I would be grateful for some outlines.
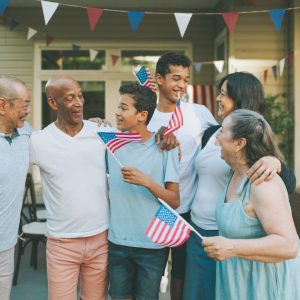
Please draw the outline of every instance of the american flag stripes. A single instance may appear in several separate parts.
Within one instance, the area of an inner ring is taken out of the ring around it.
[[[165,246],[172,247],[177,247],[183,244],[189,238],[191,227],[182,217],[175,213],[175,211],[170,211],[173,210],[162,203],[155,216],[152,220],[151,224],[148,227],[146,231],[146,235],[155,243]]]
[[[141,137],[139,133],[132,133],[124,132],[126,133],[120,132],[98,132],[99,137],[100,137],[105,144],[108,149],[114,154],[114,152],[123,146],[129,143],[134,142],[141,142]]]
[[[151,90],[155,91],[156,89],[155,85],[154,85],[153,81],[149,68],[145,66],[142,66],[138,72],[134,72],[135,75],[137,79],[138,80],[140,85],[149,87]]]
[[[216,97],[216,93],[215,88],[214,86],[204,85],[194,85],[193,88],[193,93],[194,103],[202,104],[206,106],[211,112],[215,117],[216,115],[215,109]]]
[[[183,126],[183,117],[182,112],[180,106],[180,97],[177,102],[176,107],[174,111],[168,124],[168,126],[164,134],[164,136],[168,136],[178,129],[182,126]]]

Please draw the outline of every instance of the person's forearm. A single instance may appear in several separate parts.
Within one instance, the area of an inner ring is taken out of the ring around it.
[[[150,190],[150,191],[154,196],[163,200],[174,209],[176,209],[179,205],[179,196],[177,192],[170,190],[166,189],[163,187],[162,187],[155,182],[151,180],[149,180],[149,181],[145,187]]]
[[[295,258],[298,253],[298,241],[296,238],[292,240],[283,237],[278,235],[273,234],[265,237],[254,239],[242,239],[234,240],[232,249],[234,257],[239,257],[245,259],[258,261],[263,262],[271,262],[273,263],[288,259]]]

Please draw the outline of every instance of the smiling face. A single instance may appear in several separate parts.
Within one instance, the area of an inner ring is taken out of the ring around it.
[[[229,117],[225,118],[222,124],[222,127],[218,133],[216,137],[216,144],[220,146],[221,148],[221,158],[226,161],[229,165],[233,165],[231,163],[235,154],[237,149],[236,146],[236,140],[232,140],[231,129],[231,119],[232,118]]]
[[[82,94],[81,89],[76,81],[67,78],[60,81],[52,92],[53,93],[51,97],[49,97],[48,102],[52,109],[57,110],[57,115],[58,119],[69,125],[74,126],[82,124],[83,118],[83,111],[84,99]]]
[[[138,112],[134,105],[135,101],[130,94],[123,94],[120,98],[118,107],[115,114],[116,119],[117,129],[123,131],[137,131],[137,127],[142,123],[144,125],[147,117],[147,113],[146,111]]]
[[[186,92],[188,84],[189,84],[190,76],[189,68],[184,66],[176,65],[169,65],[169,71],[164,77],[160,74],[156,74],[156,80],[159,86],[160,92],[160,98],[164,98],[173,103],[176,103],[178,99],[178,93],[181,96]]]
[[[217,96],[216,100],[218,105],[218,109],[217,113],[219,117],[223,120],[224,120],[227,115],[234,110],[235,106],[234,102],[229,96],[228,98],[227,89],[227,80],[225,80],[222,85],[221,88],[220,94]]]
[[[25,123],[26,118],[30,112],[30,97],[29,93],[27,89],[24,85],[18,84],[17,84],[15,88],[15,93],[13,98],[9,99],[7,99],[7,110],[5,116],[5,117],[7,128],[13,129],[16,128],[20,128],[24,126],[24,121]]]

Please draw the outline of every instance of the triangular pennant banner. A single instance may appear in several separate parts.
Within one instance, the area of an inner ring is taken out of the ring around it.
[[[119,56],[117,55],[111,55],[112,62],[113,66],[115,65],[119,58]]]
[[[224,64],[224,60],[220,60],[218,61],[214,61],[214,64],[219,73],[221,73],[223,70]]]
[[[285,12],[285,9],[272,9],[274,10],[269,10],[269,12],[268,12],[273,22],[277,32],[280,32],[281,27],[283,20]]]
[[[275,65],[273,65],[272,68],[274,79],[277,80],[277,66]]]
[[[56,63],[59,67],[59,69],[63,69],[63,58],[61,57],[57,59],[56,62]]]
[[[55,12],[59,5],[59,3],[46,1],[41,1],[42,8],[45,22],[45,25],[47,25],[50,20]]]
[[[202,67],[202,63],[198,62],[194,62],[194,67],[196,71],[196,73],[200,73],[201,67]]]
[[[72,44],[72,51],[75,52],[79,51],[81,47],[80,46],[76,44]]]
[[[27,40],[30,40],[37,32],[38,31],[30,27],[28,29]]]
[[[280,77],[282,77],[285,64],[285,58],[282,58],[279,63],[279,71]]]
[[[12,19],[10,22],[9,28],[10,30],[14,30],[19,24],[19,22],[16,22],[18,21]]]
[[[7,6],[8,6],[9,0],[4,0],[0,1],[0,15],[3,15],[3,13]]]
[[[233,33],[237,22],[238,21],[239,13],[235,12],[230,12],[226,13],[222,13],[222,18],[223,16],[224,21],[226,24],[230,33]]]
[[[54,39],[54,37],[47,34],[45,37],[46,43],[47,48],[52,42]]]
[[[186,30],[192,16],[192,13],[174,13],[175,17],[180,33],[182,38],[184,35]]]
[[[288,55],[288,65],[290,68],[293,64],[294,60],[294,52],[289,52]]]
[[[134,32],[136,32],[143,18],[144,14],[144,12],[128,12],[128,16],[130,24],[131,27]]]
[[[98,54],[98,51],[97,51],[93,49],[89,49],[90,58],[91,62],[93,62]]]
[[[267,80],[268,73],[268,69],[267,68],[264,72],[264,84],[266,84]]]
[[[88,7],[86,8],[87,12],[89,21],[90,29],[91,33],[95,28],[95,27],[97,24],[99,20],[99,19],[103,13],[103,9],[90,7]]]

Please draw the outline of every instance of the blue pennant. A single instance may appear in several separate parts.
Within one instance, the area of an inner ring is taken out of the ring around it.
[[[144,12],[128,12],[128,16],[131,27],[134,32],[136,32],[141,22],[144,15]]]
[[[9,2],[9,0],[0,0],[0,15],[3,15],[3,13],[7,6]]]
[[[272,9],[274,10],[269,10],[269,14],[274,24],[277,31],[278,32],[280,32],[281,27],[283,20],[285,12],[285,9]]]

